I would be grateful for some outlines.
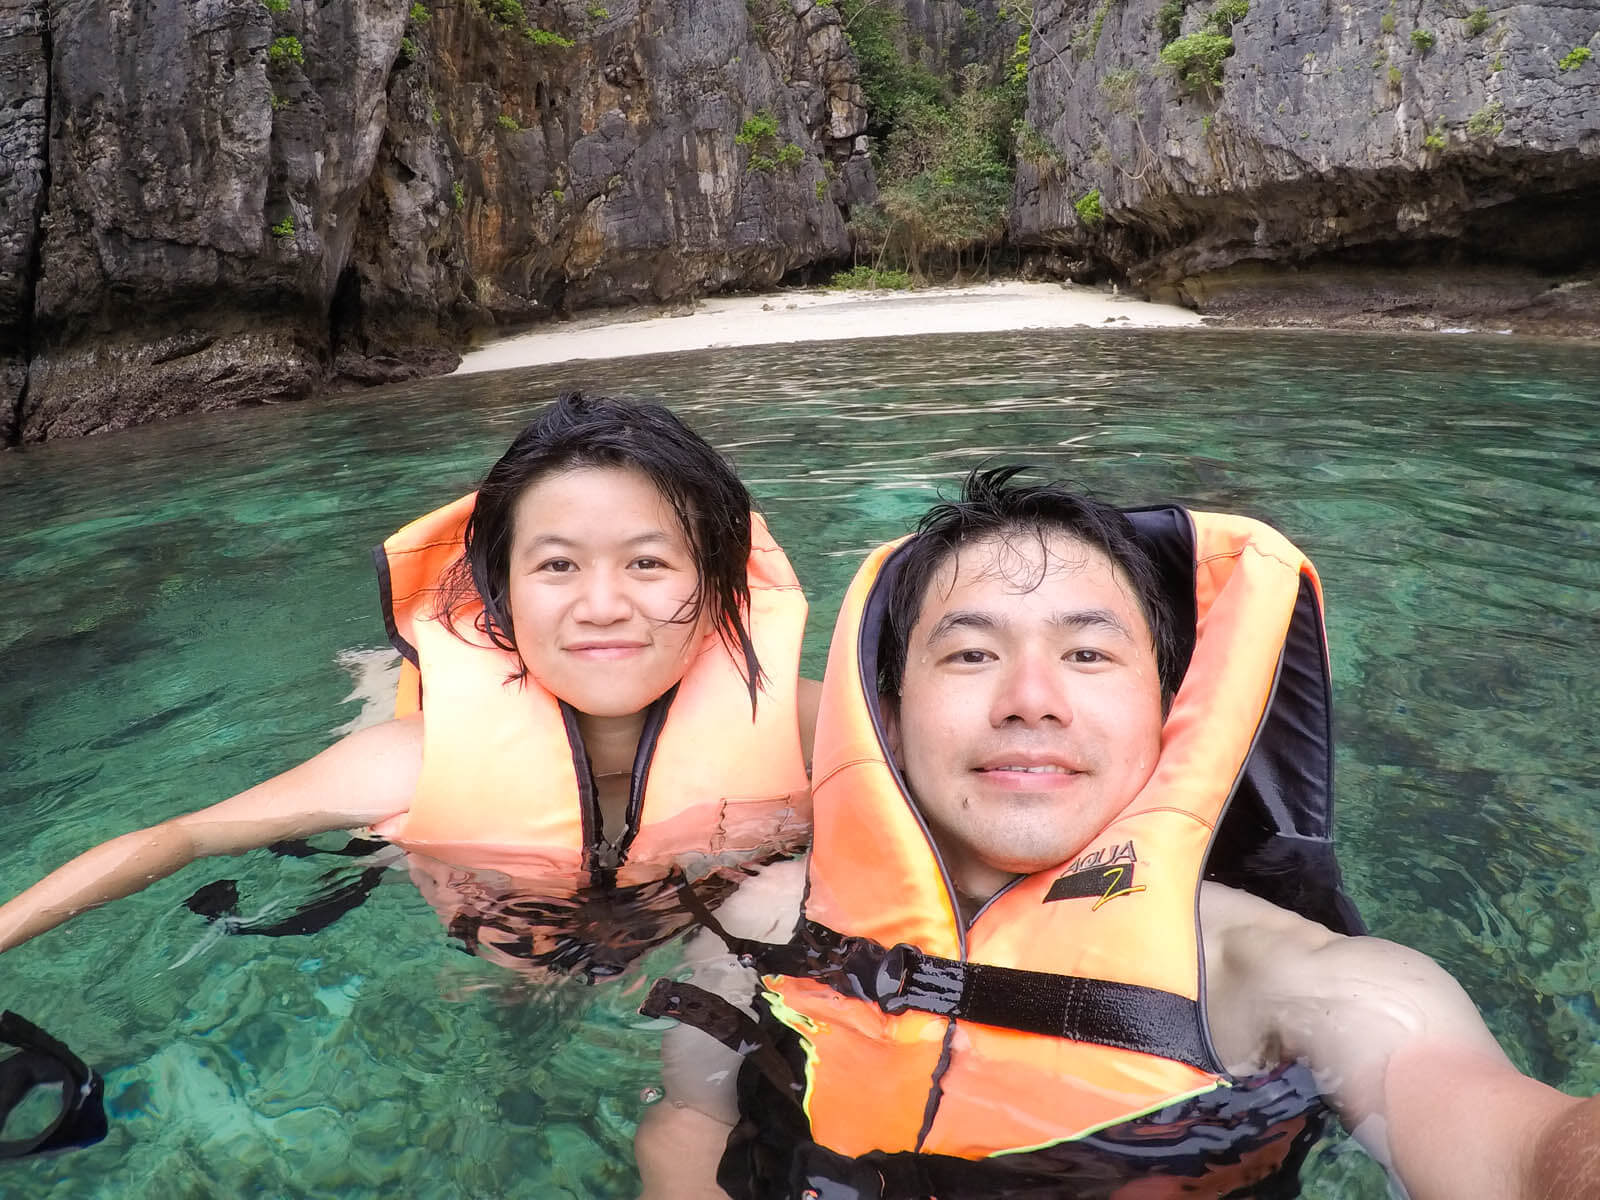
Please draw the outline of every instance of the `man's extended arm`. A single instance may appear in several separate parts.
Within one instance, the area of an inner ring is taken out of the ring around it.
[[[1343,937],[1241,892],[1206,884],[1200,905],[1207,957],[1208,1006],[1215,1043],[1230,1069],[1245,1070],[1296,1059],[1306,1061],[1349,1129],[1399,1176],[1415,1200],[1519,1200],[1600,1200],[1600,1099],[1578,1100],[1519,1073],[1492,1037],[1464,989],[1426,955],[1380,939]]]

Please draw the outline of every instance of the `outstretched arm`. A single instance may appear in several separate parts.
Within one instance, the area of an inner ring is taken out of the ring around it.
[[[1490,1033],[1470,998],[1453,978],[1422,953],[1381,939],[1344,937],[1243,893],[1209,884],[1202,890],[1201,913],[1213,1038],[1229,1069],[1249,1070],[1283,1061],[1305,1060],[1348,1127],[1378,1158],[1395,1171],[1415,1200],[1487,1198],[1498,1200],[1600,1200],[1600,1097],[1583,1102],[1518,1073]]]
[[[0,908],[0,951],[12,948],[88,909],[138,891],[202,856],[242,853],[280,840],[371,824],[408,809],[421,766],[421,717],[391,721],[351,734],[308,761],[214,806],[112,839],[78,856]]]

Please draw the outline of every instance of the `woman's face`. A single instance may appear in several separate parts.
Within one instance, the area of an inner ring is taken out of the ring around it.
[[[685,535],[670,505],[646,476],[627,468],[581,468],[545,476],[526,490],[515,504],[509,560],[509,603],[517,647],[534,680],[580,712],[597,718],[637,714],[681,679],[705,637],[707,621],[690,619],[690,604],[701,581]]]

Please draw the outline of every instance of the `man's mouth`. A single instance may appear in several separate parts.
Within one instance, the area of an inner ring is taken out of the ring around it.
[[[994,764],[977,768],[981,773],[996,772],[1016,772],[1034,774],[1053,774],[1068,775],[1081,773],[1071,768],[1054,764],[1035,765],[1021,764]]]
[[[1064,766],[1023,766],[1018,763],[998,763],[994,766],[979,766],[978,771],[1024,771],[1028,774],[1077,774],[1077,771],[1070,771]]]

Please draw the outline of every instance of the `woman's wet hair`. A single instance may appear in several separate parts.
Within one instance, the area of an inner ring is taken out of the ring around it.
[[[1101,551],[1116,565],[1131,586],[1154,642],[1164,706],[1180,685],[1183,668],[1171,610],[1157,566],[1143,546],[1129,517],[1113,506],[1053,484],[1021,484],[1011,482],[1026,467],[1012,466],[975,470],[965,478],[960,499],[937,504],[921,519],[912,539],[895,555],[896,575],[891,579],[878,657],[879,693],[898,697],[902,684],[910,635],[940,569],[967,544],[995,540],[1031,539],[1043,548],[1051,537],[1064,537]]]
[[[686,538],[698,576],[696,592],[675,619],[690,623],[707,614],[737,660],[742,660],[754,710],[762,673],[744,617],[749,605],[747,564],[751,549],[751,497],[728,461],[664,406],[651,402],[567,392],[532,419],[483,478],[465,533],[464,553],[445,574],[436,611],[453,631],[459,618],[482,603],[475,625],[501,650],[518,651],[509,600],[510,553],[516,504],[527,488],[554,474],[588,468],[635,470],[649,479],[673,511]],[[528,675],[524,665],[515,678]]]

